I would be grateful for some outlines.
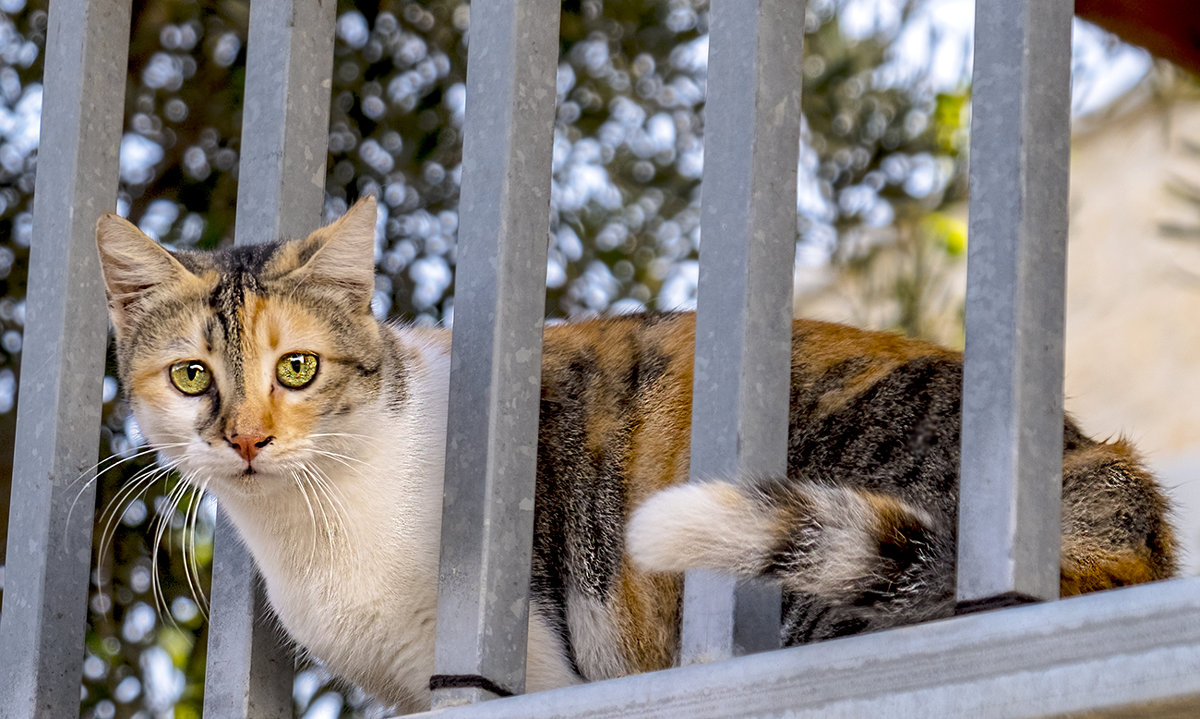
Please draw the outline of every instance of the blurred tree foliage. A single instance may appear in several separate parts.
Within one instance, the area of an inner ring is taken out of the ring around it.
[[[707,40],[707,0],[563,0],[547,305],[548,316],[577,317],[592,313],[689,306],[695,290]],[[325,216],[331,220],[364,192],[378,193],[385,216],[375,302],[378,312],[430,323],[451,318],[469,12],[464,0],[385,0],[355,4],[339,2]],[[838,19],[839,0],[808,0],[797,252],[808,263],[862,264],[889,238],[938,226],[920,220],[963,192],[963,96],[934,95],[919,73],[899,71],[889,50],[914,3],[897,0],[899,19],[848,37]],[[199,716],[206,628],[198,597],[207,591],[213,509],[171,482],[150,482],[149,457],[137,456],[138,435],[112,378],[106,381],[102,454],[131,458],[101,480],[96,538],[112,548],[97,553],[84,679],[83,717]],[[149,233],[176,247],[212,247],[233,238],[248,0],[134,0],[119,207]],[[0,415],[9,449],[32,213],[42,58],[47,21],[45,0],[0,0]],[[303,672],[296,684],[297,713],[355,716],[364,698],[329,690],[318,670]]]

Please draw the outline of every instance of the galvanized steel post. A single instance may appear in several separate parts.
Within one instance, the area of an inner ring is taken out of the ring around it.
[[[303,236],[319,227],[323,205],[336,3],[317,0],[257,0],[251,6],[235,244],[241,245]],[[218,529],[213,566],[213,591],[204,708],[205,716],[236,719],[284,718],[292,716],[293,657],[270,618],[257,570],[231,524],[222,516]]]
[[[0,715],[14,719],[74,717],[79,709],[95,489],[92,481],[99,437],[107,323],[103,285],[95,243],[95,223],[103,211],[115,209],[130,17],[129,0],[56,0],[49,13],[33,239],[28,279],[27,320],[22,357],[3,613],[0,631]]]
[[[434,707],[452,706],[524,690],[545,279],[548,235],[551,160],[560,8],[556,0],[475,0],[471,6],[468,84],[449,403],[435,670]]]
[[[786,474],[792,304],[791,288],[797,227],[796,192],[800,124],[801,62],[806,2],[794,0],[712,0],[708,96],[705,108],[705,164],[702,188],[702,242],[694,375],[690,474],[693,481],[717,478],[744,480],[756,476],[782,477]],[[736,589],[733,579],[705,571],[690,571],[686,577],[681,661],[692,663],[730,658],[733,654],[779,646],[779,590],[749,585]]]
[[[1057,597],[1059,576],[1064,298],[1070,127],[1069,120],[1072,0],[977,0],[970,172],[970,232],[962,434],[962,460],[957,582],[960,610]]]
[[[273,623],[257,568],[227,516],[219,511],[215,539],[204,705],[204,716],[209,718],[228,717],[235,719],[290,719],[294,660],[290,650],[281,643],[281,632]]]

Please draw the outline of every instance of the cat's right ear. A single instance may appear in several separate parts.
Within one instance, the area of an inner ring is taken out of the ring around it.
[[[194,276],[162,246],[139,230],[136,226],[114,213],[106,212],[97,220],[96,239],[105,284],[110,316],[119,338],[123,335],[138,303],[157,287],[172,285]]]

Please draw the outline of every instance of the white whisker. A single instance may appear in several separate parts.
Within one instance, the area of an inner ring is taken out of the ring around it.
[[[315,561],[316,545],[318,530],[315,512],[304,483],[295,469],[291,469],[289,472],[294,482],[298,488],[304,500],[310,517],[310,521],[312,528],[312,535],[310,538],[310,548],[308,562],[308,572],[311,574]]]
[[[158,562],[162,539],[178,509],[178,505],[186,491],[192,485],[182,479],[168,492],[164,509],[157,517],[158,527],[156,531],[151,551],[152,555],[152,592],[156,606],[160,608],[160,616],[165,616],[173,627],[179,629],[178,625],[167,603],[159,578],[159,571]]]
[[[164,445],[154,445],[141,450],[128,457],[120,457],[116,455],[111,455],[85,470],[69,484],[68,488],[83,480],[93,469],[97,470],[80,488],[73,499],[68,510],[67,521],[67,526],[70,526],[70,518],[79,500],[91,484],[97,480],[104,474],[126,462],[132,461],[158,451],[162,448],[187,445],[185,443],[173,443]],[[111,464],[101,469],[97,469],[102,464],[112,460]]]
[[[128,456],[122,456],[118,454],[111,454],[85,469],[74,479],[68,484],[68,488],[85,478],[88,474],[94,470],[97,477],[111,470],[121,464],[167,448],[186,446],[189,442],[173,442],[171,443],[149,444],[139,447],[135,452]],[[112,463],[107,466],[102,466],[106,463]]]
[[[321,449],[309,448],[307,451],[319,457],[327,458],[341,465],[359,477],[368,478],[372,465],[368,462],[353,456]]]
[[[337,534],[336,529],[342,529],[341,533],[344,537],[344,527],[339,520],[336,527],[330,520],[330,516],[327,510],[328,494],[321,485],[319,481],[306,464],[301,464],[298,468],[303,476],[308,480],[306,484],[312,488],[315,494],[314,499],[316,499],[315,505],[322,515],[322,520],[325,530],[324,534],[327,542],[329,552],[332,554],[336,549],[335,540]],[[329,504],[328,508],[334,512],[334,520],[338,520],[336,508]]]
[[[342,500],[341,494],[335,482],[316,465],[307,466],[315,485],[327,498],[342,530],[342,535],[349,538],[350,516],[351,516]],[[354,541],[348,541],[344,543],[352,559],[356,557],[357,549]]]
[[[326,433],[316,433],[308,435],[311,438],[321,438],[328,437],[357,439],[358,440],[376,442],[377,438],[370,435],[340,432],[330,432]]]
[[[192,498],[184,524],[184,540],[183,547],[185,576],[193,599],[202,615],[207,619],[207,599],[204,595],[196,554],[195,543],[195,534],[200,505],[205,495],[204,487],[196,485],[189,480],[185,480],[192,489]]]
[[[101,527],[101,539],[98,551],[98,557],[106,557],[109,545],[115,537],[117,524],[132,501],[141,497],[154,484],[171,471],[171,467],[160,467],[152,465],[139,471],[121,488],[101,513],[100,521]]]

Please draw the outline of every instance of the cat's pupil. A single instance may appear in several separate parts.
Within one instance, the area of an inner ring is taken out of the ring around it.
[[[198,373],[199,369],[198,365],[194,364],[189,364],[187,368],[188,381],[193,381]]]
[[[302,359],[297,355],[291,358],[291,367],[293,372],[298,374],[301,370],[303,365]]]

